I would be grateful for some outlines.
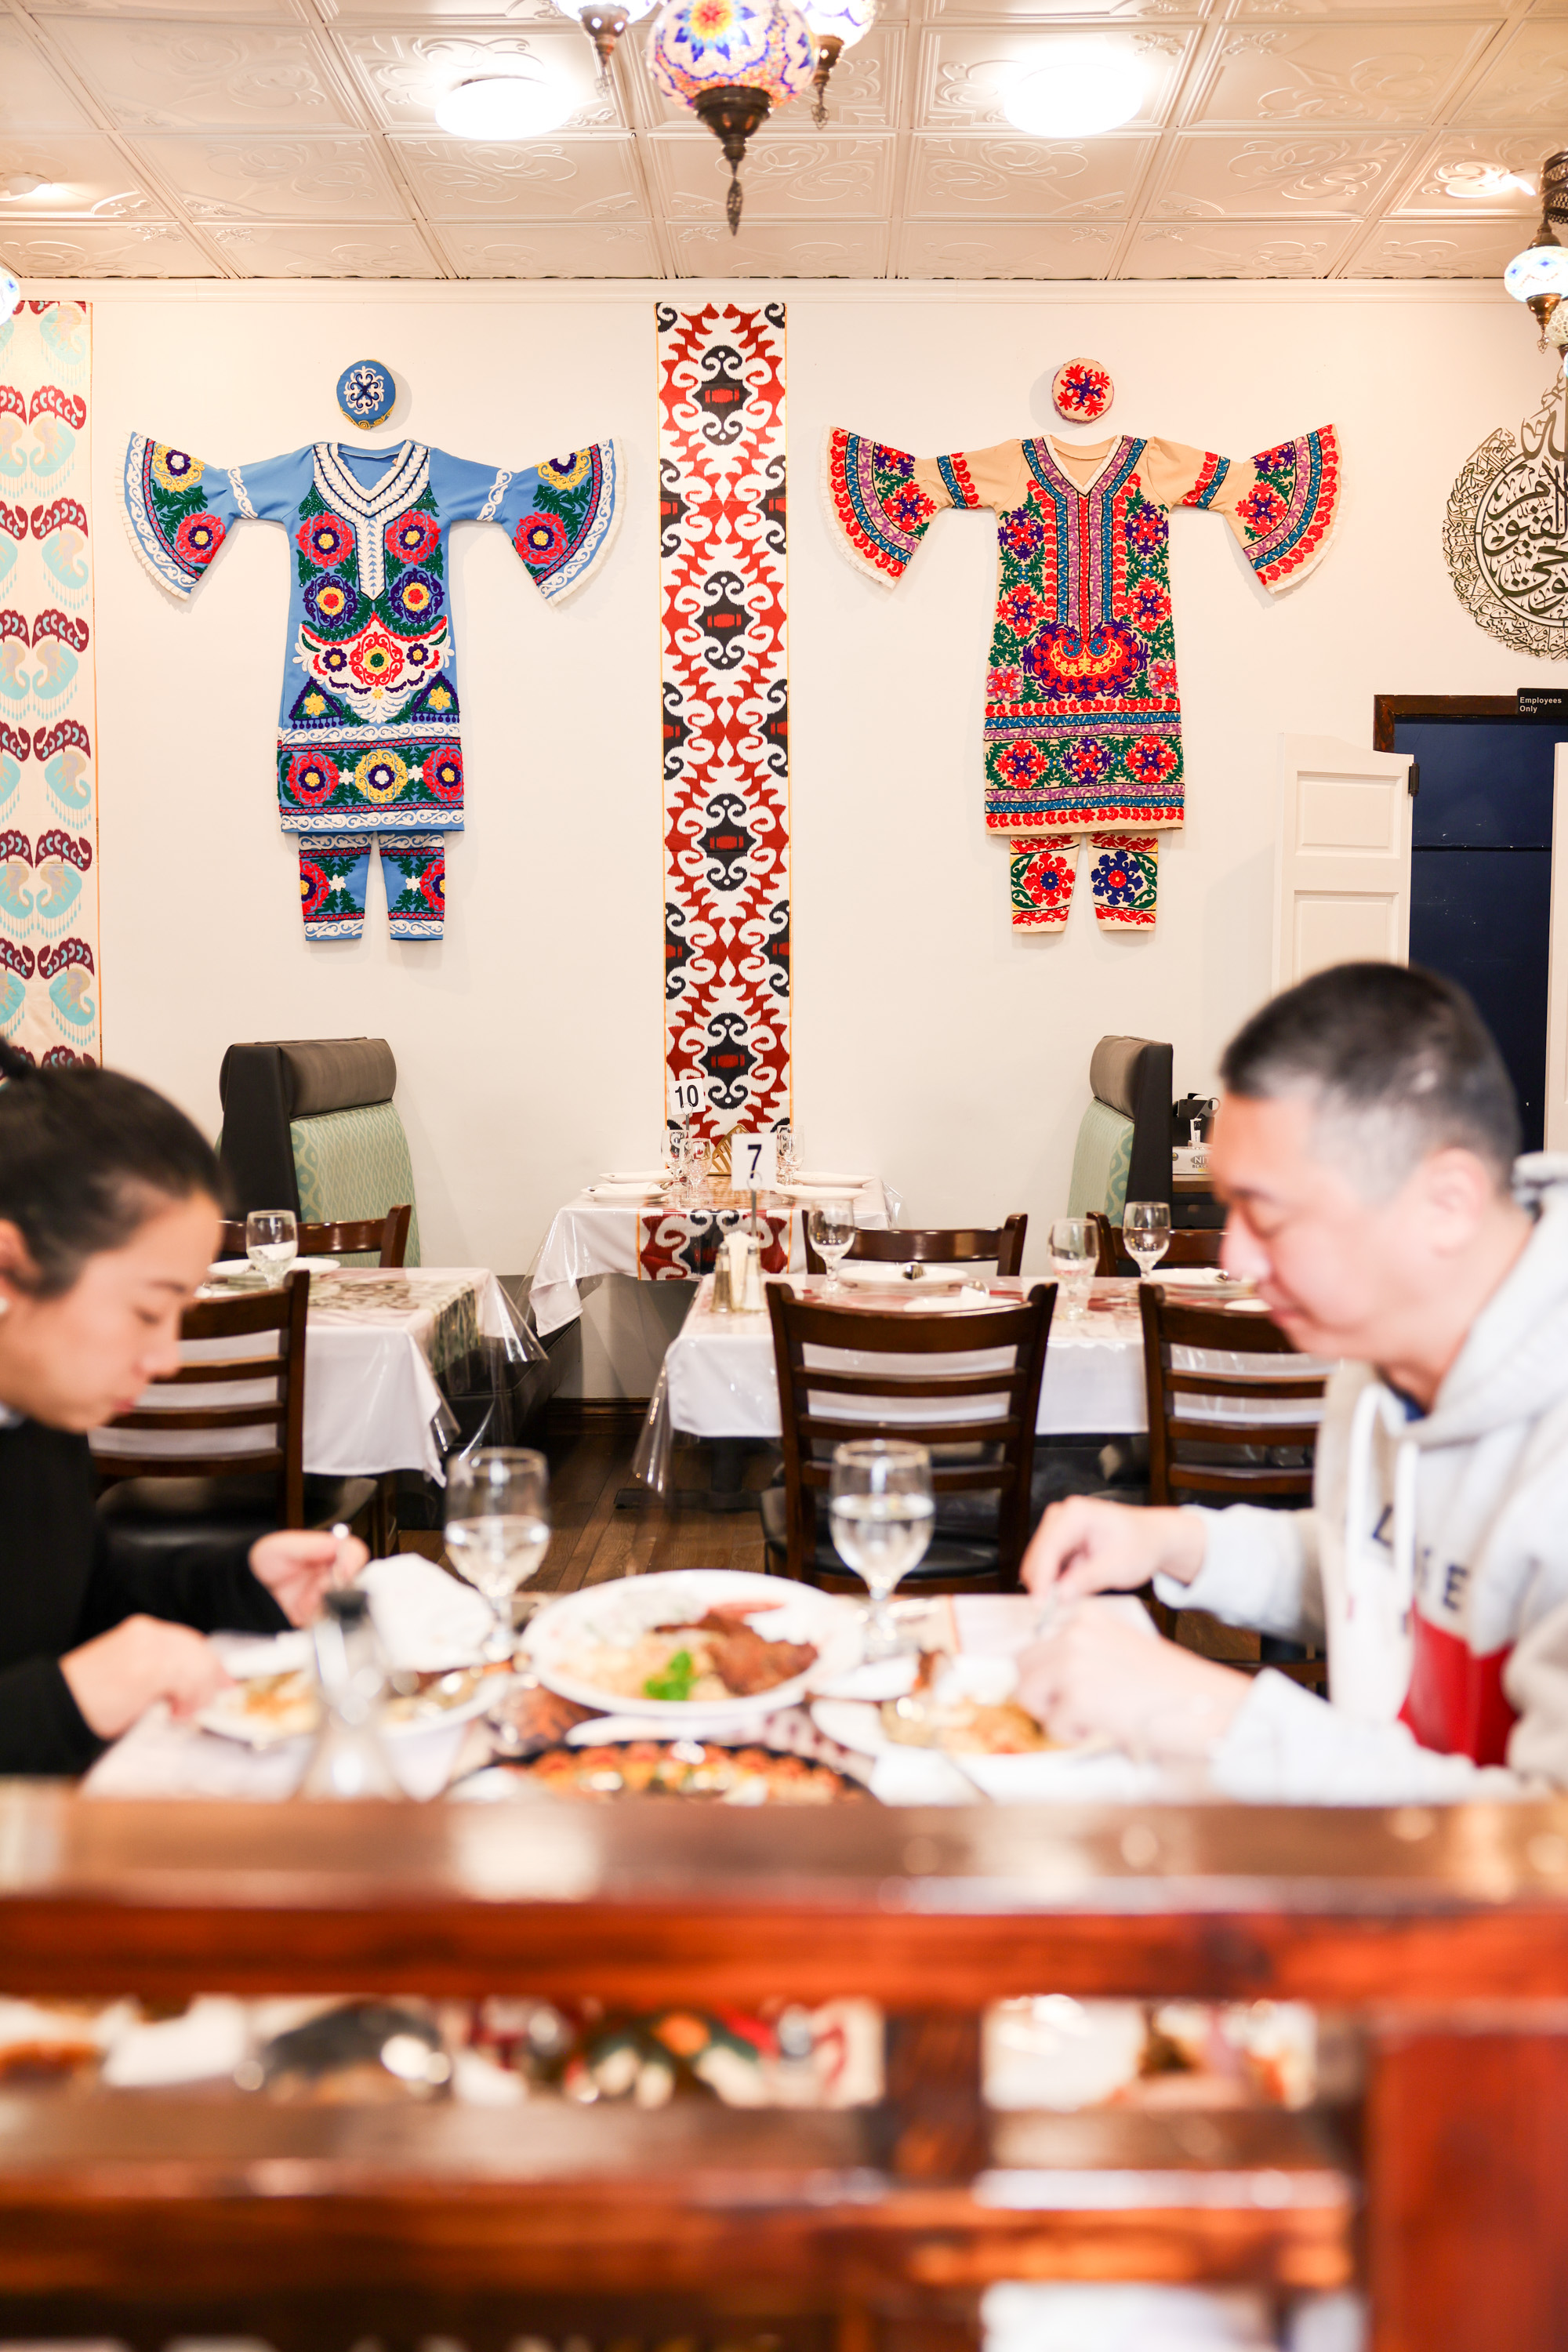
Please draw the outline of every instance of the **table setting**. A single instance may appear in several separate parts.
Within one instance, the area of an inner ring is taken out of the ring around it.
[[[584,1291],[610,1274],[644,1281],[699,1282],[711,1273],[729,1234],[746,1230],[756,1239],[762,1270],[777,1275],[805,1268],[805,1223],[814,1203],[850,1201],[853,1224],[884,1228],[901,1213],[901,1201],[889,1185],[871,1171],[807,1165],[798,1158],[793,1133],[785,1128],[750,1141],[763,1144],[754,1186],[742,1182],[745,1139],[734,1134],[716,1143],[685,1127],[670,1127],[658,1164],[606,1170],[587,1180],[578,1193],[558,1210],[531,1266],[530,1307],[537,1332],[545,1336],[579,1318]]]

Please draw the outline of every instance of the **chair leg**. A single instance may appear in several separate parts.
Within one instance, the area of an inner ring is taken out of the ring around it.
[[[397,1540],[396,1480],[395,1473],[384,1473],[378,1478],[375,1497],[371,1508],[371,1544],[374,1556],[377,1558],[388,1557],[395,1550]]]

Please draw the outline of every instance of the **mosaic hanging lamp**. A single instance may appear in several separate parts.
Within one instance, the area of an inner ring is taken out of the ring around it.
[[[813,121],[819,129],[826,122],[826,95],[829,79],[843,51],[856,44],[868,31],[878,14],[878,0],[811,0],[805,12],[816,44],[816,59],[813,80],[816,94],[813,108]]]
[[[629,23],[639,21],[658,5],[658,0],[587,0],[580,6],[573,0],[554,0],[562,14],[580,23],[593,43],[599,62],[598,87],[601,91],[608,89],[610,66],[616,44]]]
[[[810,86],[817,66],[817,42],[805,16],[788,0],[666,0],[653,28],[648,53],[656,83],[664,93],[689,105],[719,140],[731,173],[725,211],[732,236],[738,232],[742,202],[738,173],[749,141],[774,106],[785,102]]]
[[[1550,323],[1568,289],[1568,250],[1562,246],[1553,224],[1568,220],[1568,150],[1547,158],[1541,172],[1542,218],[1531,244],[1507,265],[1502,277],[1506,290],[1531,309],[1541,331],[1543,350]]]

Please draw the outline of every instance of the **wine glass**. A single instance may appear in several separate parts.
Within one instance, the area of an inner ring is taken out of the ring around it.
[[[1171,1207],[1165,1202],[1130,1202],[1124,1207],[1122,1231],[1124,1247],[1139,1267],[1141,1277],[1147,1279],[1171,1244]]]
[[[833,1545],[845,1564],[866,1582],[870,1597],[866,1657],[870,1661],[899,1654],[903,1648],[888,1603],[900,1579],[921,1560],[931,1541],[934,1516],[930,1454],[918,1444],[876,1440],[843,1444],[835,1450],[830,1475],[829,1522]]]
[[[1052,1269],[1060,1287],[1067,1311],[1065,1320],[1073,1321],[1081,1318],[1098,1259],[1098,1246],[1094,1225],[1089,1218],[1068,1216],[1057,1218],[1051,1225],[1049,1242]]]
[[[776,1147],[776,1176],[779,1183],[789,1183],[795,1179],[799,1167],[793,1124],[787,1120],[779,1124],[775,1130]]]
[[[685,1122],[670,1122],[665,1128],[661,1156],[661,1166],[667,1182],[679,1196],[684,1171],[688,1130]]]
[[[547,1465],[543,1454],[529,1449],[487,1448],[452,1457],[447,1465],[446,1545],[452,1565],[489,1602],[496,1622],[482,1654],[487,1662],[510,1663],[516,1645],[511,1607],[518,1589],[536,1573],[545,1556],[551,1538]]]
[[[695,1204],[707,1180],[712,1158],[713,1147],[710,1139],[691,1131],[688,1136],[685,1154],[687,1181],[691,1201]]]
[[[246,1219],[246,1251],[252,1267],[273,1287],[283,1282],[298,1254],[298,1224],[294,1213],[286,1211],[252,1211]]]
[[[827,1290],[839,1288],[838,1265],[855,1240],[856,1227],[852,1201],[821,1201],[811,1205],[807,1222],[807,1234],[814,1247],[828,1266]]]

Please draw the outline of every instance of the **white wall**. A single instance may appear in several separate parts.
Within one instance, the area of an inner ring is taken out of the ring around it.
[[[1035,1261],[1065,1191],[1092,1043],[1107,1030],[1172,1037],[1178,1092],[1207,1085],[1225,1038],[1268,988],[1276,740],[1281,731],[1370,740],[1373,692],[1503,692],[1561,672],[1513,655],[1476,628],[1455,597],[1440,553],[1448,487],[1477,444],[1534,408],[1548,376],[1526,314],[1489,286],[871,287],[749,283],[724,290],[747,305],[781,298],[789,308],[795,1114],[808,1158],[883,1169],[903,1191],[910,1222],[1031,1212]],[[661,1114],[661,934],[653,299],[700,299],[693,287],[115,287],[94,288],[103,1013],[108,1057],[160,1083],[212,1129],[224,1046],[255,1035],[385,1034],[396,1051],[427,1258],[525,1268],[557,1202],[593,1171],[648,1157]],[[1293,596],[1268,600],[1215,517],[1177,517],[1173,569],[1187,746],[1188,826],[1164,855],[1153,937],[1099,937],[1084,894],[1063,937],[1009,931],[1005,851],[982,830],[980,729],[994,554],[989,516],[940,518],[908,579],[891,594],[856,574],[831,545],[816,488],[823,428],[838,420],[924,453],[980,446],[1050,425],[1049,377],[1075,352],[1107,361],[1119,386],[1111,424],[1243,455],[1330,419],[1342,427],[1348,492],[1340,538],[1326,564]],[[627,457],[628,515],[605,572],[566,609],[546,609],[498,531],[463,532],[455,566],[469,828],[450,856],[447,940],[438,948],[389,942],[377,897],[361,945],[305,950],[292,846],[277,833],[272,772],[289,551],[276,529],[238,529],[189,610],[161,594],[136,566],[114,519],[123,435],[133,425],[226,464],[271,455],[336,430],[335,377],[361,354],[389,361],[413,391],[395,426],[466,455],[513,465],[613,432]]]

